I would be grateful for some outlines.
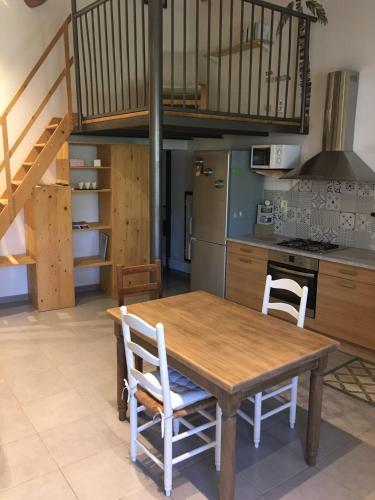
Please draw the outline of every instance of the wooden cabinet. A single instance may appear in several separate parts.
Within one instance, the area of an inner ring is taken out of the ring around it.
[[[318,281],[317,302],[315,325],[316,330],[327,334],[368,348],[375,349],[375,308],[374,304],[375,292],[375,271],[338,264],[333,264],[326,262],[321,262]]]
[[[267,252],[265,249],[232,243],[230,242],[228,246],[226,277],[226,298],[240,304],[261,311],[262,303],[267,269],[267,260],[261,260],[261,258],[267,258]],[[258,257],[254,259],[253,255]]]
[[[28,280],[30,300],[39,311],[43,311],[71,307],[75,305],[73,275],[73,265],[71,231],[71,187],[52,185],[50,186],[38,186],[33,189],[31,197],[25,205],[25,232],[28,254],[32,256],[36,264],[28,267]]]

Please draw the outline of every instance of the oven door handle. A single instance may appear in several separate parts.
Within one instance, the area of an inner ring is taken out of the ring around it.
[[[316,274],[312,273],[307,273],[299,271],[288,269],[290,268],[285,268],[281,267],[271,264],[269,264],[268,268],[271,269],[272,269],[286,273],[295,274],[293,275],[300,276],[310,278],[314,278]]]

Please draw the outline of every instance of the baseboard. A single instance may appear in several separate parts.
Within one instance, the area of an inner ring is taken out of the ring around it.
[[[21,295],[16,295],[0,297],[0,305],[5,304],[16,303],[20,303],[29,302],[29,295],[27,294],[19,294]]]

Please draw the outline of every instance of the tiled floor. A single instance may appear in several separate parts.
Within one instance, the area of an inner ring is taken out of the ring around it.
[[[98,293],[80,297],[77,308],[37,314],[29,305],[2,306],[0,310],[0,500],[117,500],[121,499],[140,500],[163,498],[160,474],[143,458],[135,467],[128,459],[129,424],[117,420],[115,399],[116,387],[115,345],[111,321],[105,317],[105,309],[114,303]],[[237,460],[237,498],[242,500],[263,499],[344,500],[375,499],[375,411],[370,406],[329,388],[325,388],[320,458],[317,468],[308,468],[303,461],[302,443],[306,421],[307,377],[301,377],[297,430],[288,430],[286,414],[267,420],[263,429],[261,446],[257,451],[251,446],[249,428],[239,421]],[[177,468],[174,478],[173,499],[196,499],[215,498],[218,477],[213,466],[213,457],[209,454]],[[346,355],[336,354],[330,363],[342,363]],[[183,290],[183,277],[176,290]]]

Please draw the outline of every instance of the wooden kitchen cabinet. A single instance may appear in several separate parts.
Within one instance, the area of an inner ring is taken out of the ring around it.
[[[232,243],[228,250],[227,258],[226,281],[226,298],[232,301],[251,308],[260,311],[262,307],[262,302],[266,276],[267,270],[267,260],[261,260],[258,258],[254,258],[250,252],[244,252],[240,249],[252,249],[257,248],[244,245],[235,245]],[[265,250],[262,255],[267,255]],[[259,252],[255,255],[260,255]]]
[[[375,309],[374,305],[375,289],[375,275],[374,271],[344,265],[321,262],[318,283],[316,316],[315,321],[315,329],[320,332],[375,350]]]

